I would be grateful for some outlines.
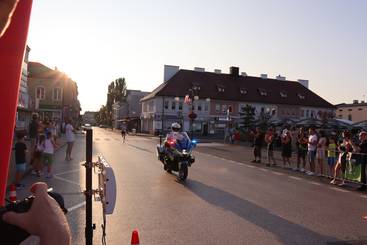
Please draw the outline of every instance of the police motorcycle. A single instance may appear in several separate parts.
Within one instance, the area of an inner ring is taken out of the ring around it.
[[[161,139],[159,144],[157,146],[157,154],[158,158],[163,164],[163,169],[169,173],[173,171],[178,172],[178,180],[185,181],[188,175],[188,168],[195,162],[195,158],[192,153],[192,152],[196,145],[196,140],[191,140],[185,132],[180,132],[181,126],[177,123],[173,123],[171,129],[172,127],[172,132],[168,134],[163,143]]]

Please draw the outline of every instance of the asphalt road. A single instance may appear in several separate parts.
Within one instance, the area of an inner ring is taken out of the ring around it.
[[[210,144],[197,147],[196,162],[189,170],[188,180],[183,184],[176,181],[176,176],[164,172],[161,163],[157,160],[155,150],[157,139],[148,137],[128,136],[125,144],[118,133],[94,127],[94,154],[102,153],[108,162],[113,166],[117,181],[118,193],[116,206],[114,214],[107,217],[107,244],[129,244],[132,230],[137,227],[140,237],[140,244],[292,244],[367,244],[367,219],[362,218],[367,215],[367,195],[352,191],[331,186],[320,181],[316,177],[308,178],[277,169],[271,169],[239,162],[228,157],[224,159],[205,150]],[[63,148],[56,154],[55,177],[48,183],[64,195],[67,207],[71,209],[68,216],[73,235],[73,244],[84,244],[84,231],[85,209],[81,192],[84,188],[84,170],[78,163],[85,159],[85,136],[79,135],[73,153],[75,160],[65,163]],[[94,244],[101,243],[101,205],[95,201],[94,206],[94,222],[97,228],[94,234]],[[35,181],[37,177],[28,177],[27,182]],[[221,145],[213,144],[217,149]]]

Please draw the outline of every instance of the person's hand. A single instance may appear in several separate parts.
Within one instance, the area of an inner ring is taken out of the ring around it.
[[[31,190],[34,193],[35,197],[30,210],[26,213],[22,213],[8,212],[3,215],[3,220],[8,223],[15,225],[25,230],[29,233],[40,237],[40,244],[67,245],[71,244],[70,229],[65,216],[57,202],[47,194],[47,184],[39,182],[32,185]]]
[[[0,0],[0,38],[5,32],[5,31],[9,24],[13,13],[19,0]]]

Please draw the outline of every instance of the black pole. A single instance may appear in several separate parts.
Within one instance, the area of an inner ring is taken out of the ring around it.
[[[86,161],[85,165],[86,171],[86,189],[85,193],[86,203],[86,223],[85,232],[86,244],[88,245],[92,245],[93,243],[93,234],[92,213],[92,160],[92,144],[93,132],[91,128],[87,128],[89,129],[86,129]]]

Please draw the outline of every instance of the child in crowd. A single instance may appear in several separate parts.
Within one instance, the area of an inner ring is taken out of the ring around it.
[[[35,146],[33,158],[34,160],[34,166],[36,173],[36,174],[39,178],[42,174],[43,165],[42,160],[42,156],[45,146],[45,137],[44,135],[40,135],[37,140],[36,146]]]
[[[330,139],[328,139],[327,146],[328,163],[329,169],[329,176],[332,176],[334,167],[335,167],[336,161],[336,156],[337,146],[335,137],[330,137]]]
[[[19,189],[26,186],[20,183],[23,176],[26,170],[26,157],[27,147],[24,140],[24,134],[18,132],[17,137],[17,142],[14,147],[15,153],[16,171],[15,180],[16,188]]]
[[[53,159],[54,151],[56,147],[56,145],[53,139],[52,134],[51,132],[47,132],[45,141],[44,142],[44,150],[42,156],[44,166],[47,166],[47,171],[46,178],[51,178],[53,177],[51,173],[52,169]]]

